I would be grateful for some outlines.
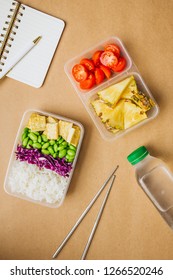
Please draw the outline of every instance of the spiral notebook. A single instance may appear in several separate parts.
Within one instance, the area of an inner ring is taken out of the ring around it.
[[[37,88],[42,86],[52,59],[62,34],[65,24],[63,20],[56,18],[13,0],[0,0],[0,71],[3,71],[3,66],[10,61],[10,59],[28,42],[32,42],[37,36],[42,36],[41,40],[7,75],[9,77]]]

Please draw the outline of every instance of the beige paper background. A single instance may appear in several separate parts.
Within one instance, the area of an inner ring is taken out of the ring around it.
[[[117,178],[91,246],[87,256],[88,259],[173,259],[173,233],[161,217],[137,184],[134,175],[134,170],[126,160],[126,156],[140,145],[146,145],[150,150],[152,154],[161,158],[167,163],[171,170],[173,170],[173,131],[172,122],[173,92],[172,88],[173,66],[172,52],[173,46],[173,19],[172,15],[173,5],[173,0],[72,0],[26,0],[21,2],[62,19],[66,22],[66,27],[50,68],[45,84],[40,89],[36,89],[8,78],[3,79],[0,83],[0,259],[50,259],[55,250],[115,166],[119,164],[120,168],[117,174]],[[66,61],[86,49],[112,35],[120,37],[124,43],[160,107],[160,114],[156,119],[143,126],[112,143],[106,142],[102,139],[64,72],[64,65]],[[85,128],[85,136],[75,172],[64,204],[59,209],[51,209],[30,203],[13,197],[6,194],[3,189],[3,183],[10,155],[17,130],[24,111],[31,108],[44,110],[66,116],[81,122]],[[58,257],[60,259],[79,259],[82,253],[101,203],[102,195]]]

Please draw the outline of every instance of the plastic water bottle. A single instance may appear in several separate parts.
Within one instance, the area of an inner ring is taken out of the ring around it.
[[[173,228],[173,174],[169,170],[163,161],[150,155],[145,146],[141,146],[130,154],[127,158],[130,163],[134,166],[136,178],[139,184],[150,199],[153,203],[162,216],[171,228]]]

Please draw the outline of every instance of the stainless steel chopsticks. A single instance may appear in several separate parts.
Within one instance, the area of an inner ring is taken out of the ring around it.
[[[59,253],[67,242],[78,226],[86,215],[97,199],[112,177],[119,167],[119,165],[117,165],[113,172],[111,174],[105,182],[101,187],[89,204],[84,211],[75,224],[65,238],[55,252],[52,257],[53,259],[56,258]]]
[[[111,183],[107,191],[101,206],[99,211],[95,222],[90,235],[89,237],[83,253],[81,259],[82,260],[86,259],[85,258],[92,241],[93,238],[98,225],[103,212],[105,206],[111,190],[115,179],[116,177],[117,176],[113,175]]]

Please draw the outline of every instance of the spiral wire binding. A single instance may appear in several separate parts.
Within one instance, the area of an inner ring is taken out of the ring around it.
[[[13,7],[9,10],[9,14],[2,30],[3,31],[0,35],[0,72],[4,71],[3,70],[3,67],[7,58],[8,54],[10,51],[10,49],[17,33],[17,30],[21,21],[21,17],[23,16],[23,12],[25,9],[26,8],[19,3],[14,1],[12,4]]]

